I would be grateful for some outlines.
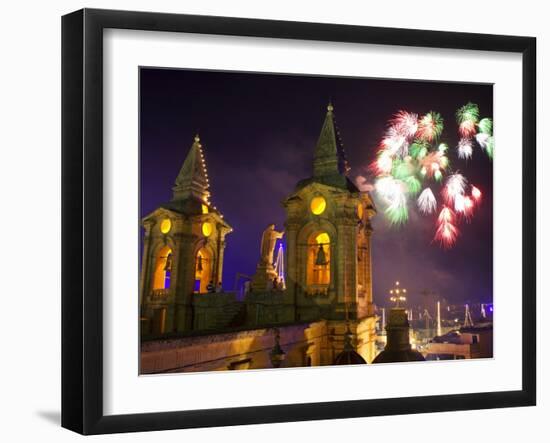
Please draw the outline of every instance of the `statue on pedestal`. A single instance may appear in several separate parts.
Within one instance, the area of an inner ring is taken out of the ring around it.
[[[278,239],[282,239],[284,235],[284,231],[280,232],[275,230],[275,224],[270,224],[264,231],[261,239],[260,258],[255,275],[253,276],[251,284],[253,291],[259,292],[267,290],[270,283],[271,283],[277,278],[277,274],[273,265],[273,259],[275,246]]]

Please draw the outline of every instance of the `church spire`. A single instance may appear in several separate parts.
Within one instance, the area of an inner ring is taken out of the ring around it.
[[[317,178],[336,175],[347,175],[348,168],[342,145],[339,138],[334,119],[334,108],[331,102],[329,102],[325,119],[317,144],[314,157],[314,166],[313,177]]]
[[[184,200],[193,197],[201,201],[208,202],[210,194],[208,190],[209,186],[208,176],[201,145],[199,135],[197,134],[177,177],[173,189],[173,201]]]

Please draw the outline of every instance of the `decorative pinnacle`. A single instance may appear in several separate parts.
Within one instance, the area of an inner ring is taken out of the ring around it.
[[[197,133],[194,138],[194,141],[198,143],[199,141],[200,143],[200,138],[198,133]]]
[[[334,108],[331,102],[329,100],[329,103],[327,107],[327,109],[330,113],[331,112],[335,109]]]

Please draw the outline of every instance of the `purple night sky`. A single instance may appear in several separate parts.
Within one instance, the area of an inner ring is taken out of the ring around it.
[[[171,198],[173,184],[196,133],[200,133],[210,181],[211,200],[235,229],[227,238],[223,279],[224,289],[232,290],[236,272],[253,275],[258,260],[261,232],[271,222],[280,230],[284,228],[285,213],[280,202],[292,192],[298,180],[311,176],[314,151],[330,97],[334,105],[336,120],[351,168],[350,179],[359,175],[372,177],[366,169],[373,160],[388,120],[400,109],[421,114],[434,110],[444,116],[445,128],[441,140],[449,144],[451,169],[462,173],[483,192],[483,201],[469,223],[459,223],[460,235],[454,249],[444,250],[432,240],[435,230],[435,216],[421,216],[412,208],[408,223],[401,228],[389,227],[375,198],[380,213],[373,219],[373,287],[375,304],[386,304],[388,291],[398,279],[408,290],[411,301],[419,300],[421,291],[430,290],[452,302],[492,302],[493,265],[492,163],[476,144],[472,160],[458,160],[455,149],[458,139],[455,111],[469,101],[479,105],[481,117],[493,117],[493,85],[258,74],[142,68],[140,72],[140,213],[143,217]]]

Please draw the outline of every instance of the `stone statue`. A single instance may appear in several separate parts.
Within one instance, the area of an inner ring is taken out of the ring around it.
[[[268,267],[273,264],[273,258],[276,241],[284,236],[284,231],[280,232],[276,231],[274,224],[270,224],[264,231],[262,235],[261,244],[261,249],[260,264]]]
[[[251,289],[255,292],[264,292],[273,285],[273,280],[278,277],[273,265],[273,258],[276,241],[282,238],[285,232],[279,232],[275,230],[275,224],[270,224],[263,232],[261,240],[260,259],[256,271],[251,281]]]

